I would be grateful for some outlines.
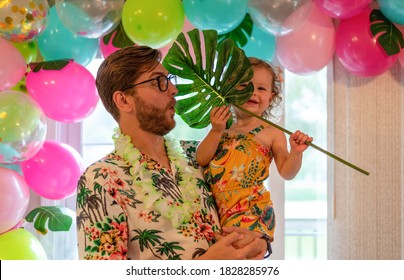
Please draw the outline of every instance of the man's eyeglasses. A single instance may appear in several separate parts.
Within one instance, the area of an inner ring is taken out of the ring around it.
[[[154,78],[140,82],[139,83],[130,85],[126,87],[121,90],[123,92],[136,86],[146,83],[156,80],[157,82],[158,87],[160,91],[165,92],[168,88],[169,81],[176,78],[176,76],[171,74],[167,76],[163,75],[160,75]]]

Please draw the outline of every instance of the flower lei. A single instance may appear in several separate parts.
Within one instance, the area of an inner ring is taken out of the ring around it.
[[[179,143],[173,139],[168,137],[164,137],[168,156],[170,160],[175,166],[179,180],[177,184],[181,190],[182,199],[173,199],[169,197],[164,197],[162,191],[156,189],[152,177],[153,173],[147,168],[147,161],[142,156],[141,152],[132,145],[130,136],[122,134],[119,128],[115,128],[113,138],[117,154],[123,158],[130,166],[130,174],[134,177],[133,184],[138,187],[138,192],[144,196],[143,202],[146,209],[151,209],[152,207],[158,211],[161,216],[171,221],[173,226],[177,228],[180,224],[189,222],[193,213],[199,209],[201,202],[199,193],[197,191],[197,181],[193,174],[192,169],[188,166],[188,162]],[[141,178],[141,181],[135,179],[138,177]]]

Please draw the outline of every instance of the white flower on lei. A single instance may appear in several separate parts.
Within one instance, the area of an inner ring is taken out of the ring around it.
[[[168,137],[164,137],[168,156],[171,162],[174,163],[180,179],[178,183],[181,191],[182,201],[174,201],[170,198],[164,197],[163,192],[155,188],[154,183],[151,177],[152,173],[147,168],[147,162],[142,159],[142,155],[138,149],[134,147],[129,136],[122,134],[119,128],[116,128],[113,137],[117,154],[121,156],[130,166],[130,173],[133,177],[133,183],[138,193],[143,195],[143,201],[145,209],[150,209],[154,207],[159,213],[163,217],[170,220],[173,226],[176,228],[183,223],[187,223],[191,218],[193,213],[200,210],[201,205],[200,196],[197,191],[197,182],[193,175],[192,170],[188,165],[188,161],[183,153],[183,150],[178,141],[176,141]],[[136,180],[137,177],[142,178],[142,181]]]

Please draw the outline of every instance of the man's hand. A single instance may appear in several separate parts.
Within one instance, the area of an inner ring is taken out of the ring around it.
[[[248,229],[237,227],[222,227],[222,236],[217,236],[217,239],[224,238],[222,237],[236,232],[243,235],[243,238],[241,238],[232,243],[232,246],[237,249],[242,249],[247,248],[249,253],[246,255],[246,259],[263,259],[267,250],[267,246],[266,241],[261,238],[262,234],[258,232],[248,230]]]

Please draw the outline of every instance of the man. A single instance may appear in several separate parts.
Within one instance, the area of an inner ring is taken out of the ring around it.
[[[106,109],[117,122],[119,126],[114,135],[115,150],[87,168],[78,183],[77,204],[79,259],[262,259],[266,251],[266,243],[259,234],[238,228],[222,228],[222,235],[213,201],[200,171],[192,166],[184,154],[178,142],[165,136],[169,132],[175,127],[174,119],[177,89],[171,82],[172,77],[161,64],[159,51],[143,46],[132,46],[117,51],[109,56],[101,65],[97,73],[96,84],[101,99]]]

